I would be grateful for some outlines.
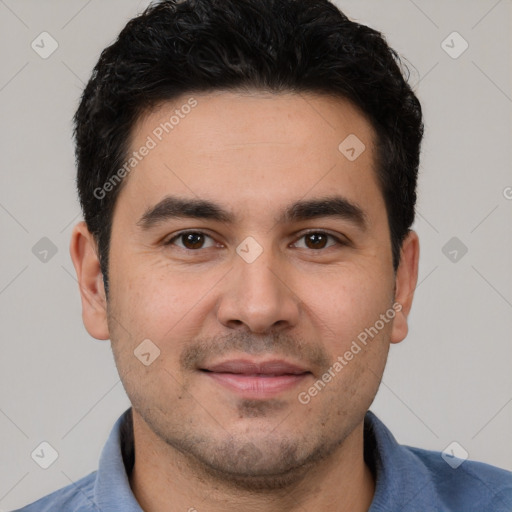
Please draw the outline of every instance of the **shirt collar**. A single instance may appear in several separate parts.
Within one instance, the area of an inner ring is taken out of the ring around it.
[[[436,492],[433,480],[427,468],[415,454],[406,447],[399,445],[389,429],[369,410],[365,417],[364,429],[365,461],[372,471],[376,480],[376,485],[374,497],[369,512],[388,512],[392,510],[410,510],[414,501],[427,496],[435,496]]]
[[[93,493],[94,501],[101,512],[117,512],[121,510],[125,512],[143,512],[131,490],[129,480],[134,462],[134,447],[132,413],[132,409],[128,408],[119,418],[114,425],[101,454]]]

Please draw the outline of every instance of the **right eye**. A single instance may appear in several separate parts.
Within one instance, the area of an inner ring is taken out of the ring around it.
[[[181,248],[188,250],[194,251],[205,248],[212,247],[216,244],[212,237],[202,232],[198,231],[185,231],[177,234],[167,241],[164,245],[176,245]],[[204,245],[206,239],[210,239],[212,242],[209,246],[205,247]],[[176,242],[180,240],[181,244]]]

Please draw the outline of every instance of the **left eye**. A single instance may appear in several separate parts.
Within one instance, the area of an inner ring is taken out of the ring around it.
[[[185,249],[194,250],[205,248],[205,243],[206,239],[210,239],[211,243],[208,247],[212,247],[215,243],[213,239],[208,235],[204,233],[200,232],[185,232],[177,235],[172,238],[165,245],[170,245],[174,244]],[[180,241],[183,243],[181,245],[176,243],[176,241]]]
[[[301,236],[300,240],[304,240],[306,245],[300,248],[315,249],[324,249],[333,245],[342,243],[334,236],[324,232],[310,232]],[[334,240],[334,243],[327,245],[329,239]],[[298,241],[292,245],[297,245]]]

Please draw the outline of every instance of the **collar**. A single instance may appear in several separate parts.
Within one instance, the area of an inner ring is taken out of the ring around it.
[[[129,477],[133,468],[134,460],[134,446],[132,412],[131,406],[119,418],[114,425],[101,454],[93,492],[93,500],[101,512],[117,512],[121,510],[125,512],[143,512],[130,488]]]

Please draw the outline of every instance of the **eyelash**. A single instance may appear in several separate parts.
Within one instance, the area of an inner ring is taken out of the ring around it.
[[[304,233],[296,240],[299,240],[309,235],[314,234],[318,234],[327,236],[329,238],[334,240],[338,246],[347,246],[349,243],[326,231],[322,230],[311,230]],[[205,232],[198,230],[190,230],[186,231],[183,231],[175,235],[163,244],[166,246],[174,245],[174,242],[184,236],[191,234],[199,234],[212,239],[213,241],[213,237]],[[204,248],[202,247],[198,249],[189,249],[185,247],[179,247],[179,248],[189,252],[198,252]],[[332,245],[327,247],[319,249],[309,249],[312,251],[319,252],[334,246]]]

